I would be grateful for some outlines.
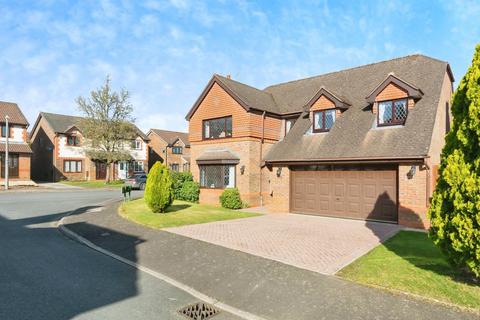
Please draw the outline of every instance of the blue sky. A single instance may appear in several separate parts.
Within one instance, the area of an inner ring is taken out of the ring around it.
[[[101,85],[108,73],[112,77],[113,87],[129,89],[135,110],[136,123],[145,131],[152,127],[176,130],[186,130],[187,126],[184,116],[201,92],[213,73],[230,74],[235,79],[262,89],[268,85],[415,53],[421,53],[450,62],[458,84],[470,62],[475,44],[480,41],[480,1],[307,1],[233,1],[223,0],[202,2],[190,0],[104,1],[0,1],[0,100],[18,102],[32,125],[39,111],[78,114],[74,100],[80,95],[85,96],[93,89]]]

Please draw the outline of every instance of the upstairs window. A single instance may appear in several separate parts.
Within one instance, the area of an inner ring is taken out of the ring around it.
[[[378,126],[400,125],[404,125],[408,112],[407,103],[407,99],[397,99],[399,100],[382,101],[378,103]]]
[[[227,116],[229,117],[224,117],[220,118],[205,120],[203,122],[203,139],[215,139],[231,137],[232,135],[232,116]]]
[[[139,140],[134,140],[132,143],[132,148],[136,150],[141,150],[142,148],[142,142]]]
[[[67,145],[72,146],[78,146],[80,143],[79,137],[77,136],[70,135],[72,136],[67,136]]]
[[[174,146],[173,148],[172,146],[172,153],[175,154],[182,154],[182,147],[178,146]]]
[[[6,138],[7,136],[7,128],[5,124],[0,124],[0,137]],[[9,138],[11,138],[11,130],[9,130],[8,135]],[[10,126],[9,129],[11,128]]]
[[[329,131],[332,127],[335,121],[336,117],[336,110],[334,109],[327,109],[329,110],[315,111],[313,114],[313,132],[325,132]]]

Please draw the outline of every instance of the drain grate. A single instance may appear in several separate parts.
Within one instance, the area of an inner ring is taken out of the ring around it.
[[[209,319],[214,316],[220,312],[220,310],[215,308],[213,305],[208,304],[199,302],[185,307],[178,311],[180,314],[190,319],[197,320],[204,320]]]

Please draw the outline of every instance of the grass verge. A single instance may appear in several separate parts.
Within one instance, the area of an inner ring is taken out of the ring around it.
[[[63,181],[60,183],[72,186],[76,186],[84,188],[121,188],[123,185],[123,181],[115,181],[107,184],[105,181]]]
[[[136,223],[157,229],[187,225],[234,219],[258,216],[260,214],[254,213],[250,213],[232,210],[214,206],[198,204],[175,200],[172,205],[168,208],[166,213],[153,213],[148,207],[143,198],[123,203],[118,210],[121,216]]]
[[[401,291],[480,311],[480,285],[476,284],[463,274],[451,267],[441,252],[428,237],[426,233],[402,231],[395,236],[357,260],[337,273],[341,277],[357,282],[369,285],[373,285]]]

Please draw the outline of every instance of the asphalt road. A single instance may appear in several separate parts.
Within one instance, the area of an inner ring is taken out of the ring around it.
[[[120,198],[119,191],[83,190],[72,191],[0,193],[0,319],[130,319],[186,319],[176,313],[179,309],[198,300],[190,295],[160,280],[77,243],[67,238],[56,229],[55,224],[62,216],[73,210],[81,208],[85,210],[92,209],[95,205],[110,199]],[[237,318],[224,312],[214,319],[235,319]],[[135,257],[135,251],[130,254]]]

